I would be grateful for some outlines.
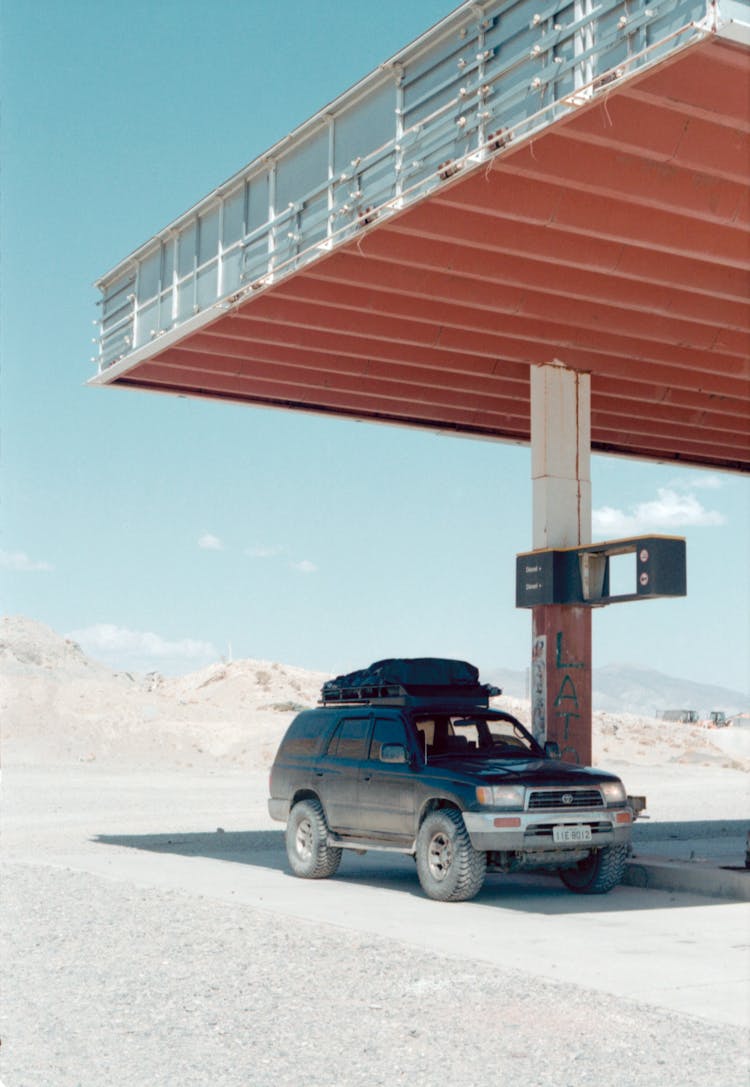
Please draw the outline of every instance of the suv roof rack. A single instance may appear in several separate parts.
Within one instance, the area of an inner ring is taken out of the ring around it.
[[[366,690],[358,692],[351,690],[340,695],[327,695],[320,698],[318,704],[327,707],[342,705],[365,705],[396,706],[420,708],[444,707],[448,706],[462,709],[479,708],[488,708],[490,696],[503,693],[499,688],[491,687],[487,693],[480,691],[474,695],[452,688],[445,689],[443,693],[413,694],[406,692],[397,694],[389,693],[376,693]]]
[[[402,700],[409,697],[409,693],[399,684],[389,684],[375,685],[369,684],[341,686],[335,687],[326,683],[321,690],[321,702],[325,704],[339,702],[360,702],[379,701],[397,699],[400,705]]]

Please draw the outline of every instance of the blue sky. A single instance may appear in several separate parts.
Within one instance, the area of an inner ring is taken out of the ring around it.
[[[347,670],[388,655],[448,655],[471,659],[481,666],[525,668],[529,657],[530,615],[514,608],[515,554],[532,546],[529,449],[339,420],[91,387],[96,279],[167,223],[453,8],[440,0],[380,0],[378,5],[224,0],[4,1],[2,5],[2,313],[0,598],[3,614],[23,614],[74,636],[93,655],[118,667],[186,671],[226,654],[271,659],[327,671]],[[630,663],[746,691],[750,688],[749,481],[736,476],[596,457],[592,465],[595,523],[599,539],[659,531],[688,537],[688,598],[613,606],[594,613],[594,664]]]

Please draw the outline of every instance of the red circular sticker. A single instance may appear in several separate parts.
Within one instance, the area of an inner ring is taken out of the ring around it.
[[[645,572],[640,575],[640,584],[645,587],[649,581],[649,575]]]
[[[649,555],[648,549],[644,548],[639,552],[639,557],[640,561],[644,563],[648,561]]]

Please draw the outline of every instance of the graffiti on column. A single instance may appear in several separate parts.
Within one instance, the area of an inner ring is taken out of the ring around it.
[[[556,649],[555,662],[558,673],[562,672],[556,697],[552,703],[557,716],[563,718],[562,745],[561,744],[563,757],[568,757],[580,764],[580,757],[574,745],[570,743],[570,722],[572,718],[580,718],[578,694],[572,671],[584,668],[584,663],[580,661],[566,660],[564,655],[563,632],[559,630],[556,634]]]
[[[546,635],[541,635],[534,638],[532,653],[531,676],[532,730],[533,737],[543,746],[546,739],[547,702],[546,659]]]

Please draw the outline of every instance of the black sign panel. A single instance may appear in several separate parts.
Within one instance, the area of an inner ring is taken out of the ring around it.
[[[684,537],[650,536],[607,541],[570,549],[548,549],[519,554],[516,558],[516,607],[530,607],[551,604],[602,606],[610,603],[686,595],[686,547]],[[630,592],[610,595],[609,561],[612,556],[636,553],[636,580]]]

